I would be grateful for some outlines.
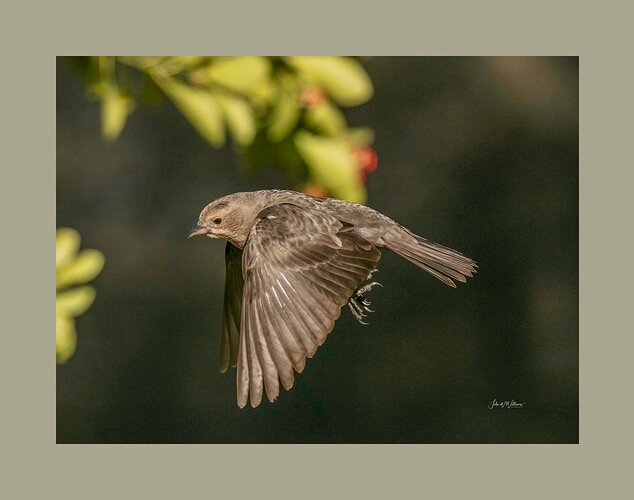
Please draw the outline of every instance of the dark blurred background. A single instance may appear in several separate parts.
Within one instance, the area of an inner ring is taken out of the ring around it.
[[[224,242],[185,238],[203,206],[216,197],[237,191],[288,187],[279,171],[247,175],[230,146],[213,151],[172,105],[137,109],[117,142],[103,141],[99,128],[99,104],[85,99],[81,84],[61,60],[57,66],[57,225],[74,227],[83,235],[82,246],[103,250],[107,264],[95,283],[98,295],[91,309],[77,320],[78,348],[67,365],[57,367],[57,442],[63,443],[578,443],[578,58],[379,58],[363,62],[374,83],[375,96],[367,105],[345,111],[351,124],[374,127],[380,168],[367,179],[368,204],[427,238],[459,250],[479,262],[479,273],[465,285],[453,290],[387,251],[383,252],[378,278],[385,287],[371,292],[375,309],[370,326],[361,326],[346,308],[329,338],[296,381],[296,386],[273,403],[240,410],[235,403],[235,372],[218,373],[218,357],[224,277]],[[493,398],[524,403],[524,409],[487,409]]]

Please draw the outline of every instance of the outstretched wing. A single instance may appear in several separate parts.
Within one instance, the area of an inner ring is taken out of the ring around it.
[[[287,391],[294,384],[294,371],[302,372],[307,357],[312,357],[332,329],[344,306],[355,290],[368,276],[380,258],[380,253],[375,246],[352,232],[353,227],[323,212],[302,208],[289,204],[283,204],[265,209],[260,213],[244,247],[243,264],[245,280],[242,308],[237,377],[237,397],[239,406],[244,408],[249,397],[252,407],[260,405],[264,386],[269,400],[273,401],[279,394],[279,380]]]
[[[243,252],[231,243],[227,241],[225,252],[226,271],[224,296],[222,330],[220,354],[220,370],[223,374],[227,370],[230,364],[235,367],[237,363],[241,312],[244,282],[242,268],[242,258]]]

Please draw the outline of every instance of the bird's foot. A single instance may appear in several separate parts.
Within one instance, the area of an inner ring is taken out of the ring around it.
[[[372,282],[356,290],[351,298],[349,299],[348,304],[353,314],[360,323],[364,325],[369,324],[363,320],[367,315],[367,313],[375,312],[369,308],[371,302],[363,295],[371,291],[374,286],[382,286],[379,282]],[[372,273],[367,277],[371,278]]]

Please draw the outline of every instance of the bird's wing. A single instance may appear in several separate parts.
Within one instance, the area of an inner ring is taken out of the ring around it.
[[[283,204],[265,209],[260,213],[244,247],[243,264],[245,280],[242,309],[237,378],[237,397],[239,407],[245,407],[248,397],[253,407],[260,404],[264,388],[271,402],[279,395],[279,380],[287,391],[294,383],[294,370],[302,372],[307,357],[312,357],[332,329],[344,306],[355,290],[368,276],[380,258],[380,253],[376,247],[351,231],[352,227],[323,212]]]
[[[225,252],[226,272],[223,311],[222,332],[220,354],[220,371],[224,373],[228,368],[230,364],[235,367],[237,363],[242,302],[244,282],[242,268],[242,258],[243,252],[230,242],[227,242]]]

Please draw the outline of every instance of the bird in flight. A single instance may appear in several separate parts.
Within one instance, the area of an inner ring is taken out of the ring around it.
[[[288,190],[264,190],[231,194],[212,201],[202,211],[189,237],[201,235],[227,240],[225,253],[226,271],[220,356],[221,372],[237,365],[237,403],[241,409],[249,402],[256,408],[261,402],[264,391],[271,402],[278,398],[280,382],[287,391],[294,385],[294,371],[302,373],[307,358],[312,357],[331,331],[345,304],[362,323],[371,304],[365,295],[378,283],[371,281],[381,255],[379,248],[388,248],[451,287],[455,287],[455,281],[464,282],[476,272],[476,262],[458,252],[422,238],[384,215],[366,206],[329,198],[320,198]]]

